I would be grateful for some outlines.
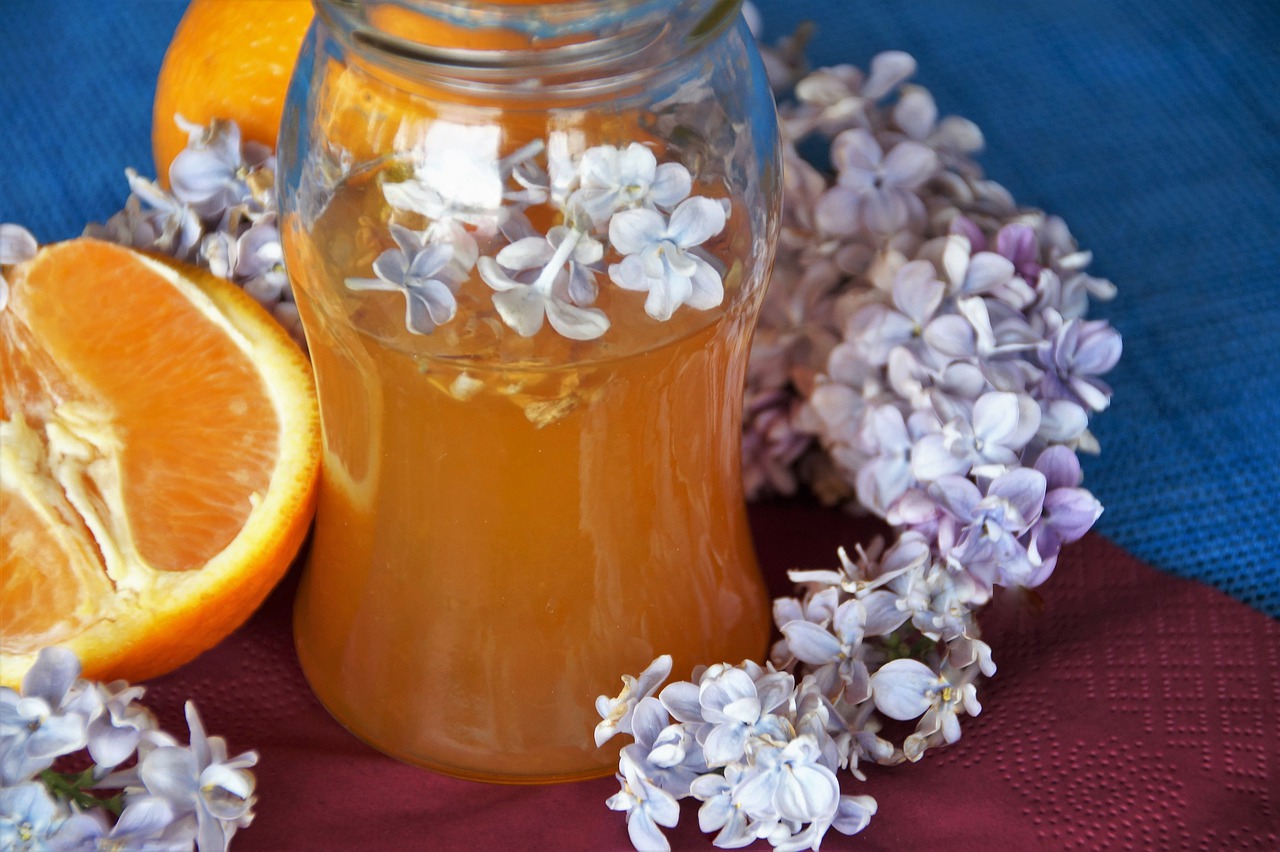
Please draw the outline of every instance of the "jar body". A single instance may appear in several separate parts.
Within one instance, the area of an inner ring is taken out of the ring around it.
[[[588,86],[531,95],[500,84],[482,94],[352,49],[322,14],[300,60],[281,141],[282,239],[317,378],[324,433],[324,458],[316,527],[296,605],[295,638],[302,668],[321,702],[352,732],[394,757],[461,777],[521,783],[587,777],[609,773],[615,755],[593,746],[594,697],[618,692],[620,676],[670,652],[679,672],[699,663],[757,658],[767,650],[768,600],[756,566],[744,509],[739,460],[742,381],[776,229],[778,167],[771,108],[745,28],[732,22],[659,74],[646,72],[641,85]],[[678,100],[692,79],[712,94],[692,103]]]

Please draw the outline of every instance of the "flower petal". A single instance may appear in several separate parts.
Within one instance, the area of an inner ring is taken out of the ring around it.
[[[938,114],[936,103],[927,89],[916,85],[903,86],[899,99],[892,111],[894,121],[911,138],[918,141],[924,141],[933,130]]]
[[[883,162],[884,180],[886,184],[910,190],[916,189],[928,179],[940,166],[937,154],[930,147],[910,140],[901,142],[888,152]]]
[[[914,659],[904,658],[887,662],[871,676],[873,699],[878,710],[893,719],[905,721],[917,718],[932,706],[933,700],[927,693],[940,685],[939,676],[926,665]]]
[[[514,330],[522,337],[531,337],[541,329],[546,311],[546,302],[542,294],[527,286],[519,286],[505,291],[495,293],[492,298],[495,307],[506,325]]]
[[[964,293],[972,295],[986,293],[1006,283],[1013,277],[1014,267],[1011,261],[1001,255],[986,250],[973,255],[969,263],[962,287]]]
[[[495,259],[502,266],[515,272],[544,267],[552,258],[555,250],[545,237],[534,236],[520,239],[506,246],[496,254]]]
[[[916,60],[907,52],[890,50],[879,53],[871,60],[868,77],[862,87],[862,96],[877,101],[914,74],[917,67]]]
[[[833,140],[831,146],[831,160],[840,175],[839,183],[852,189],[866,189],[872,186],[871,180],[875,174],[879,172],[883,156],[881,148],[873,135],[864,128],[853,128],[839,133]]]
[[[179,810],[188,811],[193,808],[197,792],[198,769],[195,758],[189,750],[173,746],[163,746],[150,751],[143,759],[138,770],[140,779],[149,792],[170,802]]]
[[[749,730],[747,726],[730,722],[719,724],[713,727],[703,743],[704,757],[708,767],[714,768],[728,765],[743,757]]]
[[[38,244],[34,236],[26,229],[20,225],[9,223],[0,223],[0,265],[13,265],[34,257],[38,250]]]
[[[635,209],[616,213],[609,221],[609,240],[613,247],[624,255],[635,255],[650,245],[662,239],[667,230],[667,223],[664,216],[656,211],[647,209]]]
[[[669,209],[675,206],[689,195],[692,188],[691,174],[684,165],[677,163],[663,163],[657,167],[654,181],[650,188],[650,198],[657,206]]]
[[[952,476],[962,476],[970,470],[970,463],[966,458],[954,456],[947,447],[944,435],[934,433],[922,438],[912,447],[910,469],[911,475],[920,482],[930,482]]]
[[[703,721],[702,708],[700,700],[700,688],[695,684],[684,681],[678,681],[666,686],[661,692],[659,697],[663,705],[672,716],[677,720],[684,723],[699,723]]]
[[[971,358],[976,356],[976,334],[971,324],[961,316],[950,314],[936,318],[924,329],[923,338],[926,344],[938,353],[948,358]]]
[[[21,696],[42,698],[53,709],[58,708],[67,692],[79,676],[81,669],[81,665],[76,655],[68,649],[54,646],[41,649],[35,662],[23,677]]]
[[[841,641],[827,629],[808,621],[793,621],[781,627],[781,631],[786,637],[792,652],[796,658],[811,665],[822,665],[837,659],[842,651]]]
[[[723,282],[720,274],[711,264],[700,258],[691,256],[694,263],[694,270],[690,279],[691,291],[685,303],[697,310],[707,310],[717,307],[723,302],[724,296]]]
[[[598,338],[610,328],[610,322],[605,313],[599,309],[579,307],[553,296],[545,302],[545,309],[547,318],[553,328],[564,337],[576,340],[590,340]]]
[[[682,248],[689,248],[700,245],[723,230],[725,226],[727,217],[725,209],[718,201],[700,196],[696,196],[682,201],[672,213],[667,232],[668,238]]]

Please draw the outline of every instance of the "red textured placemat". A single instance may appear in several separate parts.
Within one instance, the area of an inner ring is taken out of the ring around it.
[[[875,795],[880,810],[868,829],[851,839],[830,831],[823,849],[1169,849],[1280,849],[1280,624],[1210,588],[1156,572],[1095,534],[1069,549],[1046,588],[1044,612],[1006,599],[982,622],[1000,671],[978,687],[984,713],[964,722],[964,738],[953,747],[927,753],[921,764],[868,769],[866,786],[846,778],[846,791]],[[624,821],[603,804],[618,787],[613,779],[545,787],[488,786],[439,776],[386,758],[346,733],[313,698],[294,660],[289,622],[295,579],[292,575],[245,627],[194,663],[150,684],[146,700],[173,734],[182,735],[181,702],[194,698],[210,731],[227,737],[232,751],[259,750],[257,820],[233,841],[233,850],[543,849],[629,850]],[[836,512],[788,504],[755,506],[751,513],[762,563],[775,593],[787,593],[786,568],[834,565],[834,547],[867,539],[869,526]],[[695,801],[687,801],[671,840],[676,849],[711,849],[710,838],[698,833]]]

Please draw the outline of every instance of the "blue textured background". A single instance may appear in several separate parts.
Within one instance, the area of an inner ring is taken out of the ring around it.
[[[770,39],[809,19],[819,26],[809,53],[815,65],[848,61],[864,67],[875,52],[893,47],[911,52],[921,63],[917,80],[932,90],[943,113],[964,115],[986,133],[985,170],[1023,202],[1064,216],[1083,246],[1095,251],[1095,271],[1120,285],[1119,299],[1098,309],[1124,333],[1125,357],[1110,378],[1116,392],[1113,407],[1095,422],[1104,454],[1086,462],[1087,482],[1107,507],[1098,528],[1155,567],[1206,581],[1275,616],[1280,616],[1280,519],[1265,489],[1280,483],[1280,20],[1276,0],[947,0],[875,1],[760,0]],[[162,55],[185,4],[179,0],[0,0],[0,221],[24,222],[42,242],[68,237],[119,209],[127,193],[122,171],[130,164],[150,175],[150,103]]]

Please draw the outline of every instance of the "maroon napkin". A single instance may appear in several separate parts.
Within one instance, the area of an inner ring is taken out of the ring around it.
[[[993,647],[999,672],[978,685],[983,714],[963,720],[963,740],[951,747],[928,752],[920,764],[868,769],[868,784],[844,777],[845,792],[873,794],[880,807],[870,826],[854,839],[829,831],[823,849],[1212,849],[1280,849],[1280,624],[1208,587],[1159,573],[1094,534],[1067,550],[1043,593],[1042,611],[1026,598],[1000,598],[983,620],[984,637]],[[624,818],[603,805],[618,788],[614,779],[536,787],[489,785],[443,777],[387,758],[348,734],[314,699],[295,662],[289,625],[296,571],[240,631],[190,665],[150,684],[146,703],[157,712],[165,729],[183,739],[182,703],[193,698],[210,732],[226,737],[232,752],[259,750],[257,818],[232,841],[234,850],[387,850],[392,849],[629,850]],[[867,541],[874,528],[838,513],[789,503],[754,506],[751,514],[762,564],[775,595],[789,593],[786,568],[835,566],[835,547]],[[697,828],[697,801],[687,800],[671,838],[674,849],[713,849]]]

